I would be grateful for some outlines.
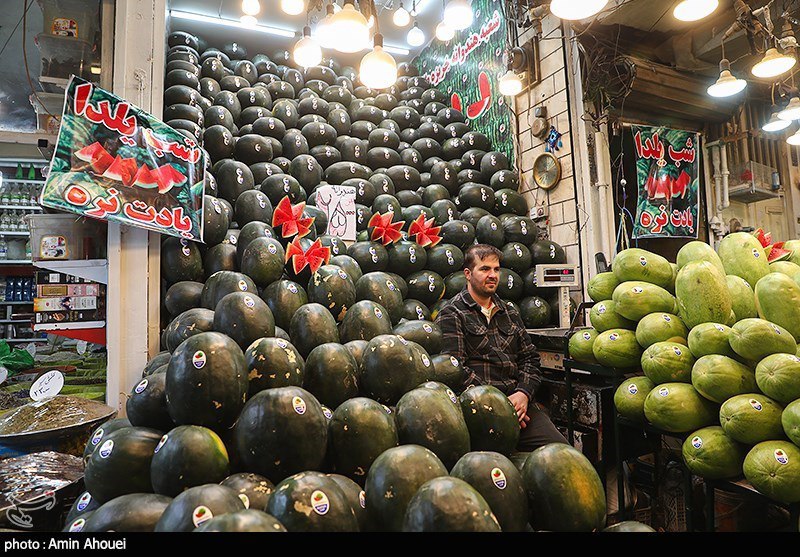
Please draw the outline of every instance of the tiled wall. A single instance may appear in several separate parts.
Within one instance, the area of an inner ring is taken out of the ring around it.
[[[517,96],[515,102],[518,125],[518,149],[517,158],[522,176],[520,190],[526,198],[530,207],[543,204],[549,206],[549,239],[565,247],[569,263],[579,263],[578,231],[579,223],[585,221],[585,215],[579,219],[575,193],[572,156],[573,147],[567,96],[567,80],[561,22],[558,18],[548,15],[542,23],[543,38],[539,40],[540,66],[541,80],[532,89]],[[535,158],[545,151],[545,143],[530,133],[530,124],[534,119],[533,109],[538,106],[546,106],[549,123],[562,133],[563,146],[556,154],[561,162],[562,178],[558,186],[548,193],[535,187],[532,176],[532,169]],[[529,41],[535,33],[533,28],[520,34],[519,41],[521,45]]]

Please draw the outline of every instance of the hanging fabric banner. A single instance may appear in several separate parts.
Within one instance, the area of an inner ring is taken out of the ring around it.
[[[204,155],[196,143],[146,112],[83,79],[73,76],[67,88],[63,113],[55,152],[40,200],[41,205],[99,219],[118,222],[192,240],[201,240],[203,223]]]
[[[634,126],[632,130],[636,156],[638,199],[636,218],[633,229],[633,239],[662,237],[675,238],[697,238],[699,219],[699,191],[700,163],[699,134],[662,127]]]
[[[454,38],[445,43],[435,39],[422,51],[414,62],[420,74],[445,95],[443,100],[444,104],[460,110],[468,121],[472,130],[483,133],[488,137],[493,148],[506,154],[512,164],[514,159],[513,131],[511,127],[511,111],[508,98],[500,94],[498,80],[507,70],[502,58],[507,47],[506,34],[506,24],[501,5],[501,0],[473,0],[471,4],[474,15],[473,24],[461,31],[456,31]]]

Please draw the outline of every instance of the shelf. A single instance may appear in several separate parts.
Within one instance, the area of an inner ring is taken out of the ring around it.
[[[17,305],[33,305],[34,301],[0,301],[0,307],[4,306]]]
[[[36,337],[32,338],[24,338],[4,339],[0,339],[0,340],[4,340],[9,343],[19,343],[26,342],[24,343],[37,342],[46,342],[48,338],[44,337]]]
[[[45,180],[18,179],[17,178],[3,177],[3,182],[11,182],[19,184],[38,184],[42,185],[45,184]]]
[[[69,78],[60,78],[43,75],[39,77],[39,81],[43,83],[47,83],[55,85],[63,89],[67,88],[69,82]]]
[[[96,329],[105,327],[106,323],[105,321],[92,321],[88,322],[66,322],[58,323],[36,324],[33,327],[34,331],[64,331],[90,329]]]
[[[108,263],[107,259],[93,259],[89,260],[72,260],[50,261],[34,261],[33,265],[40,268],[79,277],[94,282],[104,284],[108,284]]]
[[[0,205],[0,210],[23,210],[40,211],[44,211],[41,207],[37,205]]]
[[[33,261],[29,260],[4,260],[0,259],[0,265],[31,265]]]
[[[31,232],[10,231],[0,231],[0,236],[19,237],[29,237]]]
[[[10,324],[27,323],[31,323],[31,319],[0,319],[0,324]]]

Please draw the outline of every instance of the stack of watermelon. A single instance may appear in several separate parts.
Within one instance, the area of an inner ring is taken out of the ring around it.
[[[459,393],[465,375],[458,359],[442,353],[442,332],[433,320],[444,303],[463,288],[463,251],[477,240],[497,246],[504,252],[500,296],[516,305],[529,327],[547,326],[553,317],[534,280],[534,264],[566,262],[564,250],[555,243],[538,240],[515,172],[482,134],[470,131],[463,114],[442,104],[445,96],[404,65],[397,84],[383,93],[359,86],[354,71],[332,62],[299,72],[284,52],[247,59],[239,44],[199,52],[201,40],[184,32],[169,37],[165,120],[204,147],[210,156],[205,213],[205,245],[168,238],[162,243],[164,351],[149,362],[127,401],[128,420],[115,420],[98,428],[86,449],[86,493],[76,501],[65,527],[72,530],[245,531],[519,531],[527,529],[591,530],[605,527],[606,506],[601,481],[586,458],[570,446],[548,446],[524,458],[512,454],[521,432],[510,400],[494,387],[476,386]],[[315,206],[318,187],[327,183],[356,187],[359,239],[348,247],[339,237],[326,235],[326,215]]]
[[[743,474],[758,490],[777,501],[792,503],[800,501],[800,276],[800,240],[773,245],[769,236],[759,230],[755,234],[735,233],[723,238],[717,252],[702,242],[692,242],[681,248],[675,265],[657,255],[635,248],[620,252],[613,261],[613,273],[598,274],[588,285],[589,295],[597,302],[590,314],[593,329],[577,332],[569,341],[573,359],[644,373],[625,380],[614,395],[618,412],[630,420],[648,422],[662,430],[687,435],[682,454],[691,472],[709,479],[735,478]]]

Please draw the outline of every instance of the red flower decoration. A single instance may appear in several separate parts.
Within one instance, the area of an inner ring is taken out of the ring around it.
[[[276,207],[273,214],[272,225],[274,228],[281,227],[281,234],[284,239],[295,235],[302,237],[308,234],[313,221],[313,217],[303,218],[302,216],[306,203],[300,203],[296,205],[292,205],[288,196],[285,196]]]
[[[442,227],[434,226],[434,218],[426,220],[424,213],[418,216],[411,224],[409,228],[409,236],[414,237],[417,244],[422,247],[433,246],[437,245],[442,239],[439,233]]]
[[[327,264],[330,259],[330,248],[322,245],[318,238],[305,252],[300,244],[300,238],[296,237],[287,247],[286,254],[286,262],[292,261],[293,269],[296,276],[308,265],[312,273],[316,272],[322,265]]]
[[[404,221],[391,222],[394,216],[393,212],[389,211],[382,214],[378,213],[374,214],[368,223],[368,227],[372,228],[371,237],[371,241],[380,241],[383,245],[387,245],[401,239],[402,237],[401,231]]]

